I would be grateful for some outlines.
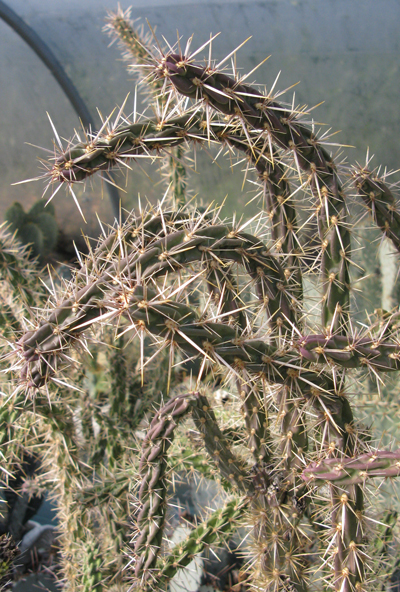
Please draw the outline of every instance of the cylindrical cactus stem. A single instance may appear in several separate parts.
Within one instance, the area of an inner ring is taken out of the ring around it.
[[[98,172],[111,170],[132,159],[148,156],[152,158],[151,151],[161,156],[172,147],[181,147],[186,143],[193,142],[197,145],[207,142],[226,143],[247,154],[246,137],[236,125],[225,124],[221,133],[221,122],[212,120],[207,122],[189,111],[179,117],[167,119],[146,119],[126,125],[117,125],[96,133],[89,133],[87,142],[70,143],[67,149],[61,153],[54,163],[49,161],[48,172],[43,176],[55,182],[70,183],[82,181]],[[256,151],[262,154],[265,149],[265,144],[257,143],[258,137],[254,131],[251,136],[254,141]],[[210,134],[205,128],[209,126]]]
[[[141,74],[141,78],[146,80],[146,87],[151,94],[151,98],[159,101],[163,105],[167,102],[167,97],[160,92],[163,87],[163,81],[149,77],[148,65],[155,60],[150,47],[150,40],[144,36],[141,28],[135,27],[133,22],[130,17],[130,7],[124,12],[120,7],[117,12],[109,12],[107,19],[107,23],[104,29],[113,39],[112,44],[116,39],[120,48],[123,52],[123,56],[128,65],[129,72],[137,71]]]
[[[209,460],[209,455],[203,453],[199,453],[196,446],[195,452],[190,448],[184,448],[172,455],[169,462],[171,469],[177,472],[182,471],[187,475],[188,479],[193,479],[195,482],[204,478],[220,483],[225,491],[232,491],[235,489],[232,484],[223,477],[217,467],[212,465]],[[198,445],[202,447],[202,442]]]
[[[242,404],[242,412],[246,425],[248,437],[247,445],[255,460],[261,466],[268,464],[271,460],[271,436],[269,432],[268,419],[268,412],[258,390],[256,385],[246,371],[242,360],[237,360],[235,367],[237,373],[241,375],[241,379],[237,379],[237,387]]]
[[[187,178],[187,171],[184,162],[186,148],[184,144],[172,149],[172,152],[171,156],[167,157],[166,180],[168,183],[169,189],[173,199],[173,209],[177,211],[186,204]]]
[[[119,9],[117,13],[109,13],[108,22],[105,28],[109,34],[119,41],[119,45],[122,49],[125,60],[129,62],[128,69],[137,73],[148,84],[143,85],[152,99],[158,106],[161,113],[165,108],[169,96],[162,93],[163,81],[149,76],[148,66],[154,59],[148,41],[140,30],[136,28],[130,18],[130,8],[126,11]],[[184,164],[185,148],[181,145],[171,149],[171,155],[164,157],[167,181],[173,201],[174,211],[186,204],[186,168]]]
[[[116,420],[115,415],[109,417],[105,414],[95,405],[91,405],[88,410],[87,419],[96,422],[99,431],[98,435],[94,435],[87,441],[90,448],[89,464],[94,467],[105,462],[105,455],[108,465],[111,470],[115,468],[124,450],[123,439],[123,430]]]
[[[116,340],[111,353],[109,367],[111,379],[111,413],[114,414],[120,415],[126,405],[127,391],[127,364],[124,351],[124,336],[122,335]]]
[[[324,459],[320,461],[316,461],[304,469],[301,475],[303,480],[317,486],[321,486],[327,482],[331,482],[338,486],[362,484],[371,479],[388,479],[400,475],[400,449],[393,451],[382,451],[378,450],[360,455],[353,458],[344,457]]]
[[[129,527],[124,521],[128,508],[128,497],[130,486],[136,478],[136,470],[123,470],[120,441],[124,438],[119,427],[115,428],[115,418],[102,413],[96,401],[86,399],[81,395],[80,401],[63,399],[49,406],[45,398],[38,398],[35,404],[37,415],[41,417],[40,425],[45,434],[45,455],[44,473],[47,487],[51,489],[57,502],[63,557],[61,564],[63,575],[68,581],[75,581],[78,590],[108,590],[110,580],[119,581],[124,546],[127,542]],[[98,435],[87,428],[90,420],[101,430]],[[125,438],[124,448],[135,447],[134,443]],[[101,533],[100,542],[93,546],[93,537]]]
[[[361,586],[364,579],[364,556],[362,542],[362,532],[361,523],[363,519],[363,493],[360,485],[351,485],[343,487],[330,483],[331,526],[332,540],[328,546],[332,555],[332,570],[330,576],[333,588],[338,591],[344,591],[349,592]],[[318,389],[314,389],[312,403],[318,414],[320,423],[321,441],[319,445],[329,457],[334,457],[337,462],[356,453],[361,443],[358,438],[357,432],[354,426],[354,417],[347,398],[340,388],[339,376],[336,376],[336,384],[332,381],[330,386],[323,392]]]
[[[232,453],[226,440],[219,427],[214,413],[205,395],[198,394],[196,398],[196,402],[193,406],[193,419],[202,438],[206,449],[208,453],[217,465],[223,477],[230,483],[232,487],[236,488],[246,495],[250,495],[252,491],[252,484],[250,480],[246,475],[243,465]]]
[[[24,247],[5,229],[4,224],[0,227],[0,279],[2,282],[4,297],[7,293],[11,296],[7,300],[14,316],[19,317],[22,308],[24,316],[31,317],[31,308],[37,304],[38,296],[43,295],[44,291],[36,280],[38,275],[38,271],[33,262],[29,260],[26,247]]]
[[[20,342],[27,364],[23,372],[32,386],[38,386],[46,380],[63,355],[63,351],[71,341],[78,340],[81,332],[92,323],[100,321],[107,305],[106,292],[114,312],[113,316],[117,317],[128,310],[130,303],[135,304],[138,299],[131,300],[132,287],[126,289],[123,282],[145,282],[178,269],[195,261],[203,261],[204,254],[211,251],[223,261],[239,263],[253,280],[259,299],[270,313],[271,320],[281,333],[287,324],[295,321],[290,303],[290,296],[285,287],[283,272],[278,262],[269,252],[260,240],[250,235],[234,230],[228,226],[208,223],[194,233],[189,228],[168,234],[165,238],[156,239],[143,251],[137,250],[107,267],[103,274],[101,269],[99,274],[94,271],[91,277],[82,278],[83,287],[79,289],[79,282],[72,293],[50,316],[37,330],[26,334]],[[115,287],[120,282],[123,294],[119,294]],[[194,313],[185,309],[184,315],[193,316]],[[114,272],[118,279],[110,280]],[[144,315],[144,322],[148,322],[148,316]],[[146,301],[145,293],[142,300]]]
[[[253,566],[255,570],[253,577],[253,582],[267,592],[275,592],[283,590],[292,590],[298,592],[304,592],[308,591],[307,574],[307,561],[304,554],[306,540],[300,524],[304,509],[303,504],[293,495],[290,476],[284,471],[274,468],[270,470],[254,466],[253,475],[256,486],[256,494],[252,500],[251,515],[254,522],[253,537],[253,546],[256,551],[256,561]]]
[[[288,170],[280,160],[280,157],[276,151],[267,147],[264,138],[253,138],[250,148],[244,138],[240,140],[234,134],[230,134],[228,130],[224,130],[218,134],[220,140],[245,153],[256,169],[262,189],[262,207],[266,212],[271,223],[271,234],[275,243],[274,247],[278,252],[287,256],[283,262],[284,271],[286,280],[292,285],[292,292],[298,300],[302,298],[302,277],[300,260],[301,246],[299,242],[296,211],[291,194],[290,184],[288,178]]]
[[[372,367],[375,371],[396,371],[400,369],[399,349],[395,341],[390,341],[390,327],[388,322],[386,329],[375,336],[373,326],[369,330],[370,337],[334,335],[309,335],[300,340],[299,347],[299,353],[306,359],[315,363],[333,362],[344,368]]]
[[[303,408],[305,401],[298,389],[298,385],[296,380],[289,375],[287,381],[277,393],[276,398],[276,402],[278,410],[278,416],[277,420],[280,426],[281,441],[280,448],[284,464],[285,470],[292,475],[292,482],[295,486],[295,476],[300,468],[303,464],[304,455],[307,451],[308,447],[308,437]]]
[[[160,122],[149,120],[108,131],[102,136],[86,143],[80,142],[72,146],[59,156],[49,174],[53,181],[72,183],[77,181],[81,181],[100,171],[107,171],[130,159],[149,154],[153,151],[159,154],[166,147],[170,147],[184,143],[186,139],[190,137],[190,133],[199,133],[203,135],[202,130],[198,127],[186,129],[186,125],[190,118],[189,114],[168,122]]]
[[[57,472],[57,479],[54,480],[67,492],[82,469],[78,452],[79,446],[75,422],[70,409],[66,409],[63,405],[58,405],[53,402],[49,407],[47,399],[38,396],[35,400],[35,407],[42,420],[46,427],[45,440],[52,453],[52,459],[56,459],[54,465],[49,465],[52,461],[46,458],[45,462],[51,472]]]
[[[392,575],[395,571],[399,564],[396,555],[393,555],[392,550],[395,539],[399,515],[397,511],[391,509],[384,511],[384,514],[376,528],[374,537],[372,541],[373,545],[373,555],[375,562],[377,572],[384,570],[383,579],[383,589],[387,589],[387,585],[390,581]]]
[[[354,183],[360,196],[364,201],[374,220],[385,236],[391,240],[396,249],[400,252],[400,217],[399,202],[383,178],[380,178],[375,171],[368,170],[368,168],[354,167],[352,173]]]
[[[359,485],[346,487],[345,491],[331,486],[332,520],[332,535],[336,544],[333,560],[334,571],[333,576],[334,590],[348,592],[362,588],[365,572],[364,564],[367,557],[364,550],[361,524],[363,517],[363,494]]]
[[[102,592],[105,590],[102,571],[103,559],[101,553],[95,540],[91,540],[86,544],[82,554],[83,563],[81,567],[82,592]]]
[[[100,241],[94,250],[89,242],[89,250],[91,254],[85,258],[81,268],[77,272],[77,276],[85,279],[87,275],[94,272],[98,275],[103,272],[108,268],[113,268],[116,259],[123,259],[136,250],[145,248],[147,244],[154,241],[155,237],[160,238],[166,235],[167,230],[171,225],[178,230],[181,229],[175,213],[167,211],[161,213],[157,212],[143,212],[141,216],[136,216],[131,212],[122,226],[118,226],[112,230],[106,238]]]
[[[158,411],[151,423],[142,447],[142,452],[139,468],[141,482],[138,497],[139,505],[136,514],[136,521],[138,532],[135,542],[135,577],[143,583],[151,579],[156,563],[161,544],[166,512],[166,498],[168,489],[166,474],[168,466],[167,457],[167,452],[174,438],[174,431],[179,421],[188,415],[192,411],[194,420],[203,438],[205,447],[217,463],[223,475],[231,482],[247,493],[251,487],[251,483],[245,483],[245,479],[238,462],[227,447],[223,436],[219,429],[213,412],[205,396],[198,393],[191,393],[183,395],[178,395],[172,399]]]
[[[279,458],[276,464],[265,465],[259,464],[254,467],[254,476],[257,494],[253,502],[253,514],[258,520],[255,527],[255,543],[261,548],[257,581],[266,582],[268,591],[291,589],[304,592],[308,589],[307,580],[307,563],[304,559],[304,550],[306,542],[300,523],[308,502],[305,496],[297,498],[299,468],[303,466],[304,456],[307,451],[307,435],[303,412],[300,406],[308,404],[303,394],[304,386],[298,384],[298,373],[290,369],[282,386],[273,396],[277,412],[277,423],[280,428]]]
[[[0,331],[3,337],[8,338],[15,338],[16,334],[21,333],[22,331],[22,327],[19,320],[9,304],[4,301],[3,293],[0,296],[1,303],[0,316]]]
[[[239,364],[244,365],[249,374],[263,373],[270,382],[283,383],[292,370],[290,361],[294,358],[288,353],[282,356],[278,350],[262,342],[244,338],[239,340],[235,328],[221,323],[210,323],[204,322],[200,325],[196,314],[192,309],[180,303],[163,303],[152,290],[138,286],[131,290],[129,302],[129,318],[137,324],[138,331],[146,330],[150,333],[164,337],[174,335],[174,341],[187,353],[191,355],[202,354],[212,360],[233,366]],[[50,376],[46,371],[48,350],[41,345],[42,333],[45,337],[44,343],[46,343],[47,330],[44,324],[35,334],[30,334],[28,339],[36,339],[36,351],[41,347],[43,359],[38,366],[37,361],[27,358],[23,376],[31,375],[33,384],[39,386]],[[360,358],[354,357],[362,365],[368,364],[372,368],[388,370],[398,370],[399,347],[395,344],[383,344],[384,349],[391,352],[384,363],[376,352],[365,347]],[[322,375],[318,377],[318,373],[309,371],[310,377],[303,371],[299,377],[299,385],[303,384],[303,395],[313,397],[313,386],[324,380]],[[331,398],[317,389],[315,400],[321,399],[329,407]],[[74,314],[71,320],[67,322],[68,327],[79,326],[80,317]],[[314,355],[314,351],[309,352],[303,346],[302,357],[307,359],[305,352]],[[118,311],[112,303],[112,309],[118,318]],[[120,313],[125,313],[128,309],[123,305]],[[317,336],[324,344],[325,336]],[[309,344],[313,342],[315,336],[310,336]],[[50,349],[50,362],[54,356]],[[321,363],[327,363],[322,355]],[[71,338],[78,336],[72,332]],[[65,347],[70,343],[65,339]],[[325,411],[322,406],[321,411],[323,416]],[[126,289],[122,289],[122,297]],[[115,300],[120,301],[117,294]],[[45,374],[41,373],[44,366]],[[55,366],[53,361],[52,366],[54,371]],[[101,316],[96,320],[101,321]]]
[[[2,397],[0,408],[0,450],[7,443],[9,443],[20,440],[16,436],[16,422],[22,411],[29,408],[25,401],[25,398],[22,392],[15,392],[12,396]]]
[[[316,202],[316,213],[322,249],[322,274],[323,288],[322,321],[325,326],[330,326],[332,331],[343,331],[342,324],[349,312],[349,274],[350,238],[347,222],[347,213],[341,184],[332,158],[311,131],[299,122],[298,116],[284,108],[268,96],[264,96],[257,90],[209,67],[204,67],[194,64],[191,59],[179,54],[169,54],[163,58],[154,70],[155,77],[168,78],[179,93],[195,99],[202,99],[218,111],[240,120],[244,128],[249,127],[263,131],[267,145],[269,140],[283,150],[293,154],[294,166],[309,176],[308,182]]]
[[[242,331],[246,328],[245,306],[238,293],[238,289],[234,278],[230,268],[217,259],[212,257],[212,251],[204,252],[204,261],[207,266],[207,273],[206,280],[207,286],[217,309],[219,315],[224,315],[231,313],[228,318],[228,323],[236,322]]]
[[[190,533],[186,539],[174,546],[170,553],[163,558],[158,560],[157,567],[160,570],[154,575],[157,586],[162,586],[168,582],[177,572],[185,567],[198,555],[212,545],[221,545],[227,541],[237,528],[239,523],[248,504],[248,500],[232,499],[225,504],[223,508],[218,509],[213,512],[209,518],[200,524]]]
[[[128,266],[132,273],[128,278],[129,288],[124,285],[125,279],[120,277],[121,287],[117,292],[111,284],[111,295],[105,299],[105,293],[109,285],[107,279],[95,281],[89,288],[91,299],[85,302],[88,290],[84,287],[74,298],[66,300],[37,331],[28,333],[21,343],[25,350],[24,357],[26,362],[21,375],[29,380],[30,386],[39,386],[46,381],[62,359],[63,351],[73,339],[78,339],[81,331],[92,322],[101,322],[103,313],[108,320],[112,317],[106,310],[109,305],[114,318],[127,314],[141,332],[145,331],[168,339],[171,335],[182,350],[191,355],[203,354],[210,360],[215,359],[232,366],[240,362],[249,374],[262,372],[272,382],[283,383],[291,367],[290,360],[294,358],[288,352],[281,355],[279,350],[260,341],[244,337],[238,341],[237,330],[228,324],[200,322],[194,310],[178,302],[170,303],[145,286],[132,287],[132,281],[137,270],[134,259]],[[370,339],[355,348],[351,347],[353,340],[347,341],[341,336],[335,336],[339,351],[334,351],[330,340],[323,336],[311,336],[303,338],[298,348],[303,360],[318,361],[325,365],[324,345],[328,345],[328,353],[345,366],[349,356],[358,363],[351,362],[353,367],[367,364],[371,369],[398,370],[399,347],[394,343],[373,344],[372,348],[368,346]],[[145,279],[147,263],[151,269],[164,271],[168,268],[159,262],[159,249],[150,249],[149,258],[146,254],[138,256],[137,263],[144,263],[140,278]],[[311,385],[317,385],[323,377],[318,378],[316,372],[310,371]],[[304,370],[299,379],[299,384],[304,381],[303,390],[310,391]],[[229,260],[230,251],[220,252],[215,246],[215,252]],[[178,255],[173,255],[167,267],[176,264]],[[74,311],[74,302],[82,306],[80,310]],[[344,363],[339,352],[344,347]],[[261,291],[263,285],[260,281],[258,286]],[[323,390],[319,395],[324,399]],[[256,262],[262,261],[259,255]],[[304,345],[311,346],[309,351]],[[94,300],[97,293],[99,300]],[[100,298],[104,298],[102,306]],[[193,259],[195,253],[191,251]]]
[[[263,191],[263,207],[266,211],[271,221],[271,230],[277,251],[286,256],[283,263],[286,280],[290,282],[293,286],[292,290],[297,299],[302,299],[302,278],[300,260],[301,247],[299,242],[296,212],[291,196],[291,192],[286,170],[279,162],[277,154],[264,158],[258,158],[255,164]]]
[[[136,521],[138,532],[135,542],[134,551],[136,560],[135,565],[135,577],[144,583],[151,577],[151,573],[154,569],[161,544],[166,512],[166,500],[168,485],[166,480],[167,460],[167,452],[172,442],[177,423],[188,414],[195,399],[196,395],[184,394],[173,398],[157,413],[152,421],[142,447],[139,469],[140,477],[140,487],[138,495],[139,506],[136,512]]]
[[[362,532],[362,525],[364,518],[364,496],[360,485],[348,486],[344,489],[331,485],[330,490],[332,510],[331,516],[332,524],[332,537],[336,543],[331,576],[334,589],[338,591],[350,592],[357,588],[361,588],[365,580],[365,563],[366,557]]]

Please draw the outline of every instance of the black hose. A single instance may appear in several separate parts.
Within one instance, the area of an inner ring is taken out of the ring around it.
[[[33,29],[10,8],[1,0],[0,1],[0,18],[5,22],[23,39],[42,61],[50,71],[61,87],[68,98],[76,113],[85,127],[95,129],[94,121],[85,103],[71,80],[65,72],[62,66],[50,49]],[[107,183],[107,188],[115,217],[119,220],[121,214],[120,209],[120,200],[119,193],[117,188]]]

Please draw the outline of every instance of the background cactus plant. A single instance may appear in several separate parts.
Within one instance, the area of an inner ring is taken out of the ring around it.
[[[5,219],[9,224],[10,231],[15,232],[18,240],[24,245],[29,246],[30,253],[34,257],[46,255],[55,247],[57,241],[58,231],[58,227],[55,218],[55,212],[54,207],[51,203],[47,205],[42,201],[37,201],[26,214],[20,202],[16,202],[5,212]]]
[[[106,120],[101,130],[73,140],[47,163],[46,183],[69,186],[118,167],[133,168],[138,157],[161,157],[169,186],[160,204],[128,213],[125,221],[103,231],[98,243],[82,254],[69,282],[53,276],[47,280],[48,299],[39,283],[39,273],[9,236],[4,237],[3,259],[10,264],[3,269],[5,365],[12,359],[11,376],[2,405],[5,483],[21,466],[23,457],[33,451],[40,457],[41,469],[31,490],[47,489],[55,498],[59,514],[60,577],[65,590],[165,590],[173,577],[208,549],[227,544],[237,530],[245,563],[241,580],[245,589],[268,591],[337,590],[343,592],[384,589],[397,570],[397,511],[380,492],[400,471],[400,451],[378,442],[381,437],[363,415],[379,389],[383,392],[380,407],[393,415],[399,412],[389,377],[400,370],[399,310],[372,310],[361,320],[355,287],[363,286],[362,256],[358,253],[365,228],[359,225],[365,213],[398,250],[398,200],[384,178],[369,168],[342,164],[329,152],[329,141],[308,118],[307,110],[278,102],[277,96],[218,66],[186,48],[155,49],[136,32],[126,13],[110,15],[107,26],[120,40],[139,70],[146,73],[147,97],[156,102],[154,118],[134,114],[131,121],[120,108],[114,121]],[[259,203],[260,213],[247,220],[245,211],[232,220],[222,220],[221,208],[210,202],[203,208],[187,197],[189,152],[192,146],[210,148],[242,161]],[[174,483],[189,477],[217,481],[222,502],[191,527],[188,537],[171,548],[169,527]],[[26,226],[23,209],[14,204],[11,215],[17,228]],[[227,395],[225,405],[215,394],[221,387]],[[32,221],[48,214],[31,211]]]

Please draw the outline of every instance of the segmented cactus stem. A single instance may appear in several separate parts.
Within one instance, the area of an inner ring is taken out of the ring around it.
[[[70,342],[78,339],[81,332],[94,322],[106,317],[107,299],[104,299],[104,291],[112,288],[107,298],[122,299],[120,304],[112,304],[116,317],[132,306],[138,310],[130,312],[131,317],[146,324],[154,314],[154,321],[158,315],[164,316],[163,303],[151,305],[153,313],[143,311],[143,304],[147,302],[146,289],[138,285],[127,290],[123,284],[124,278],[136,279],[137,283],[150,281],[196,261],[202,262],[205,253],[211,252],[221,260],[241,264],[254,283],[261,304],[270,314],[271,322],[281,330],[294,318],[289,296],[284,285],[284,275],[277,260],[272,256],[259,239],[221,224],[202,226],[201,232],[191,232],[190,227],[185,230],[179,230],[150,243],[144,253],[134,249],[132,253],[110,266],[106,260],[106,272],[96,274],[91,283],[87,284],[87,277],[81,289],[74,289],[70,297],[53,312],[47,322],[41,325],[37,331],[27,333],[20,342],[27,364],[23,372],[32,386],[38,386],[47,380],[63,356],[63,351]],[[185,325],[194,314],[186,305],[176,303],[172,316],[163,322],[164,329],[154,327],[156,333],[162,335],[169,331],[175,331],[172,325],[168,328],[169,319],[175,323],[182,317]],[[116,273],[120,280],[123,294],[119,294],[110,281],[110,273]],[[207,331],[199,329],[207,340]],[[190,340],[186,339],[186,345],[190,347]],[[183,339],[178,333],[178,341]],[[235,334],[235,329],[228,327]]]
[[[195,420],[204,436],[205,445],[229,480],[234,481],[237,476],[236,463],[224,444],[222,435],[216,426],[215,419],[205,397],[197,393],[187,395],[179,395],[169,401],[156,415],[152,421],[143,446],[139,469],[141,474],[141,483],[138,496],[139,506],[136,520],[138,531],[134,550],[136,558],[135,573],[136,577],[145,581],[151,578],[151,571],[155,565],[161,544],[165,515],[166,506],[165,502],[167,489],[165,480],[167,464],[166,454],[172,442],[174,430],[178,421],[184,417],[189,411],[193,410]],[[206,427],[206,420],[212,420]]]
[[[391,451],[377,451],[365,454],[353,458],[330,458],[315,462],[302,471],[302,478],[313,485],[320,486],[327,482],[332,482],[339,486],[362,484],[367,480],[375,478],[388,479],[400,475],[400,450]]]
[[[203,441],[205,448],[218,467],[221,474],[233,487],[239,489],[244,495],[252,495],[252,486],[249,478],[246,478],[246,472],[244,464],[237,459],[232,453],[227,442],[222,433],[219,427],[214,413],[207,399],[204,395],[198,394],[196,398],[196,405],[193,406],[193,419]]]
[[[384,234],[391,240],[396,249],[400,252],[400,214],[398,206],[398,201],[392,192],[387,183],[374,172],[366,168],[354,167],[352,173],[354,183],[360,196],[363,200],[371,214],[374,221]]]
[[[94,249],[88,240],[88,253],[70,281],[41,308],[37,307],[36,274],[29,271],[23,250],[15,250],[10,237],[0,238],[4,306],[0,316],[0,332],[13,340],[16,331],[26,330],[13,349],[22,386],[36,396],[25,399],[20,385],[1,407],[0,445],[6,452],[5,473],[17,466],[19,450],[41,449],[45,483],[52,486],[59,503],[62,576],[81,592],[123,585],[122,557],[128,541],[127,508],[133,481],[137,483],[132,557],[134,588],[165,590],[171,579],[209,545],[226,543],[236,527],[251,527],[244,552],[248,557],[249,586],[264,592],[305,592],[321,587],[339,592],[363,592],[376,565],[392,565],[389,546],[397,515],[387,514],[381,541],[372,541],[378,563],[371,562],[365,506],[373,486],[400,475],[400,450],[375,449],[369,429],[357,424],[348,376],[355,376],[358,384],[367,372],[382,382],[383,373],[400,371],[399,312],[380,313],[376,321],[353,326],[350,320],[350,233],[349,216],[338,167],[313,128],[305,122],[306,111],[282,106],[274,97],[208,66],[203,67],[179,52],[155,57],[129,21],[129,12],[118,11],[107,24],[134,59],[156,102],[154,119],[125,119],[121,109],[114,124],[107,120],[97,134],[92,131],[45,163],[47,183],[73,184],[141,158],[163,158],[174,199],[172,213],[161,206],[136,217],[132,212],[123,226],[115,226]],[[185,204],[187,182],[184,153],[186,146],[212,144],[234,155],[257,175],[256,196],[262,198],[264,212],[248,222],[226,223],[211,207],[198,212]],[[169,485],[177,470],[189,468],[190,474],[213,479],[234,497],[194,530],[169,552],[165,543]],[[352,170],[353,182],[377,225],[400,252],[400,218],[394,191],[377,172],[357,166]],[[322,289],[322,327],[312,327],[307,298],[307,273],[320,272]],[[208,381],[227,389],[235,405],[213,407],[218,399],[205,396]],[[113,347],[100,369],[93,338]],[[76,377],[72,365],[84,359],[83,351],[92,354],[92,367]],[[306,242],[302,207],[310,224],[318,227],[317,236]],[[184,434],[178,425],[190,416],[195,428]],[[62,374],[78,383],[73,396],[69,394]],[[21,207],[12,208],[16,229],[24,214]],[[148,386],[146,374],[159,362]],[[21,312],[31,319],[28,332]],[[189,109],[184,95],[196,101]],[[144,437],[136,463],[138,441]],[[132,357],[127,346],[137,347]],[[188,381],[178,388],[177,380]]]
[[[209,67],[204,67],[194,64],[191,59],[179,54],[169,54],[161,60],[160,64],[154,71],[154,76],[162,78],[167,77],[178,92],[186,96],[203,101],[209,106],[224,114],[240,121],[244,129],[249,127],[257,132],[267,145],[270,142],[293,155],[294,165],[309,176],[307,182],[314,196],[316,204],[316,213],[322,252],[322,278],[324,293],[322,312],[322,321],[325,326],[329,325],[332,331],[342,330],[342,320],[346,320],[349,313],[349,296],[350,278],[349,274],[350,236],[347,220],[347,211],[342,188],[335,164],[332,158],[321,144],[315,134],[301,123],[297,115],[285,109],[270,97],[263,95],[257,90]]]
[[[134,27],[134,23],[130,18],[130,8],[126,11],[119,9],[117,13],[110,13],[105,29],[113,38],[118,40],[125,59],[129,64],[128,69],[137,73],[143,81],[147,82],[146,86],[142,83],[142,88],[145,87],[151,99],[156,101],[161,112],[165,109],[168,97],[162,93],[163,81],[148,78],[146,68],[154,59],[150,47],[150,39],[145,38],[142,30]],[[186,184],[187,171],[184,164],[185,156],[185,150],[182,145],[171,149],[171,155],[164,157],[167,180],[170,193],[173,198],[174,209],[178,209],[186,203]]]
[[[91,270],[91,280],[84,269],[78,272],[67,298],[36,331],[27,332],[19,343],[25,364],[21,374],[30,386],[37,387],[45,383],[64,361],[71,361],[65,356],[69,344],[79,343],[81,334],[94,323],[128,314],[136,324],[146,328],[151,333],[162,336],[174,335],[174,340],[190,355],[206,352],[209,360],[216,354],[231,366],[243,360],[247,372],[265,372],[273,380],[281,382],[280,374],[285,375],[285,356],[274,357],[274,348],[257,339],[240,337],[235,325],[217,323],[199,324],[195,311],[182,303],[170,304],[147,287],[147,283],[197,262],[205,265],[207,270],[212,254],[217,267],[239,263],[254,283],[260,307],[266,312],[280,340],[295,321],[290,294],[285,287],[284,274],[278,262],[259,239],[228,226],[205,221],[192,233],[191,224],[183,224],[178,218],[176,226],[181,229],[174,232],[174,222],[169,222],[171,230],[162,238],[149,231],[143,253],[140,238],[136,248],[132,243],[127,256],[124,246],[122,256],[113,263],[107,255],[103,264],[99,259],[96,269]],[[345,367],[365,366],[372,369],[399,370],[399,350],[397,342],[382,332],[375,337],[356,337],[310,335],[295,341],[303,360],[325,364],[331,359]],[[128,238],[132,233],[140,236],[145,228],[127,226],[123,232]],[[103,257],[109,248],[115,249],[106,238],[107,247],[99,246],[99,255]],[[119,278],[110,282],[110,276]]]
[[[156,577],[156,586],[162,586],[178,573],[178,571],[186,566],[206,549],[212,545],[220,545],[229,540],[230,536],[235,532],[249,501],[238,499],[232,499],[226,503],[224,507],[213,512],[210,517],[195,528],[193,530],[185,540],[177,544],[167,556],[158,560],[157,566],[159,570]]]
[[[104,29],[112,38],[112,42],[117,41],[120,48],[123,52],[123,57],[128,64],[128,68],[131,72],[136,71],[140,72],[142,78],[146,78],[147,74],[146,68],[154,59],[150,46],[151,39],[143,34],[143,27],[135,27],[135,23],[131,19],[131,9],[123,10],[120,7],[117,12],[109,12],[107,19],[107,23]],[[166,98],[161,92],[163,85],[163,81],[155,80],[147,81],[146,87],[151,93],[150,98],[155,99],[166,102]],[[132,68],[132,60],[137,68]]]

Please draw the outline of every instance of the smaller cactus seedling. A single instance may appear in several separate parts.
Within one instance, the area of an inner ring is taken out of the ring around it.
[[[5,213],[5,219],[8,224],[11,231],[15,233],[18,240],[24,245],[28,246],[32,257],[42,257],[50,252],[56,245],[58,233],[58,228],[55,216],[54,205],[48,204],[46,208],[43,200],[38,200],[27,213],[19,202],[15,202]]]

